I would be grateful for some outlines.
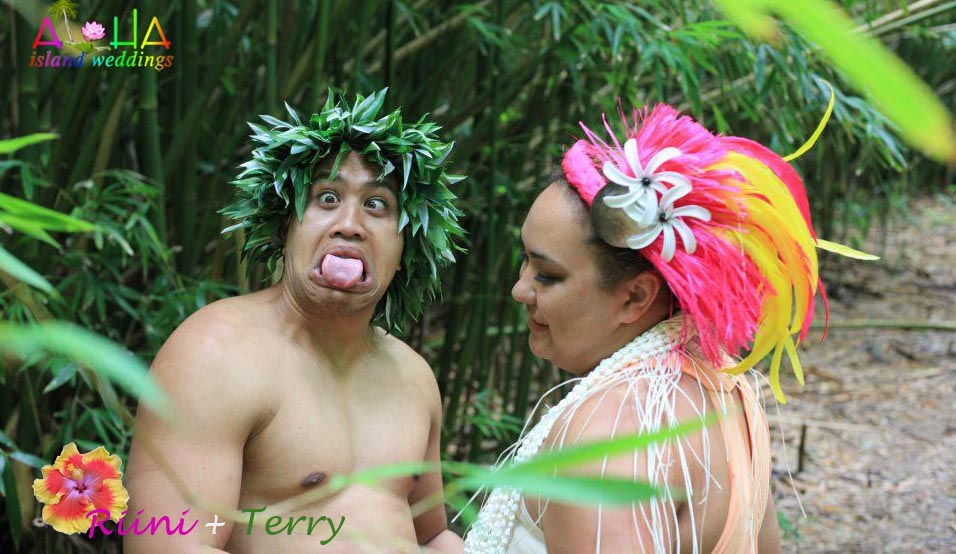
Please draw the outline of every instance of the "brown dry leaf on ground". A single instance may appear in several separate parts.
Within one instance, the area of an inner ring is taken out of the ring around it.
[[[839,329],[839,323],[851,320],[885,320],[919,322],[956,322],[956,196],[918,202],[910,220],[893,225],[888,233],[882,261],[839,260],[825,253],[823,274],[830,300],[833,327],[822,345],[819,332],[811,333],[800,352],[807,376],[803,389],[793,380],[783,383],[790,403],[768,410],[773,423],[775,496],[785,527],[785,552],[814,553],[956,553],[956,331],[880,329]],[[881,234],[877,232],[862,246],[870,251],[880,251]],[[802,517],[799,501],[807,514]],[[792,487],[787,466],[793,474]]]

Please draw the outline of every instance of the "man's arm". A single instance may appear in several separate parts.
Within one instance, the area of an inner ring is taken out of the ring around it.
[[[409,496],[409,503],[413,508],[416,503],[424,501],[432,507],[413,520],[419,544],[426,547],[425,551],[438,552],[449,554],[460,554],[463,550],[463,542],[458,535],[447,529],[447,517],[444,501],[442,476],[440,472],[428,472],[421,476]],[[428,389],[431,414],[430,428],[425,460],[436,465],[440,464],[441,408],[441,398],[434,376],[427,364],[421,360]]]
[[[174,402],[171,421],[167,422],[145,408],[138,410],[126,478],[130,496],[129,515],[138,514],[141,529],[154,518],[168,517],[174,527],[182,517],[185,531],[198,522],[187,535],[167,534],[165,526],[160,525],[156,533],[128,534],[123,539],[126,554],[197,553],[222,552],[232,527],[231,522],[217,529],[215,534],[204,525],[213,519],[210,511],[191,504],[184,494],[191,494],[205,502],[235,510],[238,503],[242,470],[242,454],[246,439],[256,420],[255,407],[257,403],[248,381],[238,374],[242,369],[219,313],[212,309],[212,315],[200,312],[188,320],[171,336],[154,361],[151,374]],[[155,456],[159,452],[182,483],[180,487]],[[220,521],[228,514],[219,513]]]

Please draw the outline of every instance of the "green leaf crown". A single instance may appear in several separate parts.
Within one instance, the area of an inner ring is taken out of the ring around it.
[[[305,125],[292,107],[286,104],[290,122],[261,114],[268,127],[250,123],[252,141],[258,145],[233,184],[236,188],[236,201],[219,212],[238,222],[222,231],[226,233],[242,228],[246,234],[241,257],[265,263],[272,273],[283,254],[285,225],[293,210],[301,223],[311,187],[313,168],[329,155],[336,155],[329,177],[335,179],[340,162],[350,150],[356,150],[367,162],[378,164],[382,169],[379,181],[396,170],[400,172],[399,203],[399,232],[404,234],[402,265],[376,309],[373,321],[393,333],[401,333],[408,319],[417,319],[426,305],[440,294],[440,272],[455,261],[454,250],[463,251],[455,240],[465,235],[457,219],[462,213],[452,204],[456,197],[448,188],[465,177],[446,172],[446,161],[455,143],[440,141],[434,134],[441,128],[423,117],[413,124],[403,123],[400,108],[378,119],[387,88],[365,97],[359,94],[350,106],[343,95],[330,90],[322,111],[311,116]]]

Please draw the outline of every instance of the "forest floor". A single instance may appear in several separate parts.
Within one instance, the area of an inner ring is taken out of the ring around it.
[[[956,321],[956,195],[917,202],[909,219],[873,232],[862,248],[884,255],[879,262],[827,259],[823,274],[830,300],[831,326],[825,343],[819,344],[820,332],[811,333],[801,350],[807,385],[801,388],[791,379],[783,384],[790,403],[769,410],[774,446],[774,492],[785,533],[785,552],[814,553],[956,553],[956,332],[886,328],[840,329],[841,322],[875,320],[927,323]],[[786,462],[781,441],[786,440]]]

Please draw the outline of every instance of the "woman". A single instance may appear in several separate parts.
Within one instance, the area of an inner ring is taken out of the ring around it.
[[[789,164],[759,144],[737,137],[718,137],[666,105],[635,113],[622,145],[612,133],[607,143],[584,126],[587,140],[579,140],[564,155],[561,172],[534,202],[521,231],[525,259],[511,295],[527,309],[530,347],[535,354],[578,376],[572,391],[509,450],[510,462],[521,462],[540,452],[641,432],[653,432],[716,412],[720,421],[698,433],[576,469],[573,473],[647,481],[664,489],[664,495],[644,504],[625,506],[573,506],[520,495],[517,491],[501,488],[492,492],[466,538],[465,553],[482,554],[673,552],[779,552],[780,538],[770,487],[769,434],[752,365],[769,354],[772,390],[784,402],[778,379],[782,355],[786,351],[798,379],[803,380],[795,348],[809,328],[818,281],[815,247],[831,247],[814,238],[804,186]]]

